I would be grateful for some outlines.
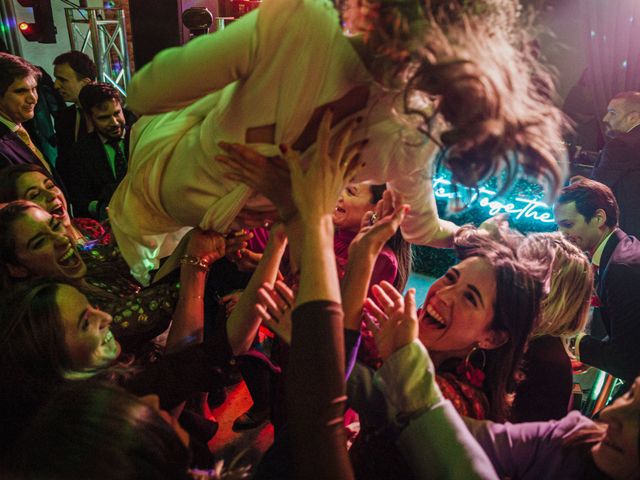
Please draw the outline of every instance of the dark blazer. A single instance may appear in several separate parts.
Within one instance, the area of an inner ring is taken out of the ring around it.
[[[76,116],[76,106],[73,104],[61,110],[54,116],[58,155],[58,159],[68,156],[76,142],[75,138]],[[78,141],[88,135],[86,122],[83,116],[81,116],[81,122],[78,134]]]
[[[620,210],[619,226],[630,235],[640,238],[640,125],[628,132],[609,141],[601,152],[597,160],[592,173],[592,179],[605,184],[611,188],[617,200]]]
[[[640,372],[640,240],[628,235],[621,230],[616,230],[609,239],[604,249],[599,268],[599,278],[596,285],[596,291],[600,299],[600,314],[608,336],[601,340],[591,336],[584,336],[579,346],[581,361],[601,369],[627,382],[632,382]]]
[[[91,217],[103,221],[106,217],[106,209],[110,199],[122,178],[115,178],[108,161],[108,157],[103,144],[97,132],[92,132],[78,142],[72,149],[68,156],[60,158],[58,168],[63,179],[68,188],[75,215],[81,217]],[[93,201],[99,201],[96,213],[89,213],[89,204]],[[128,143],[129,133],[128,129],[125,138],[125,155],[128,159]]]
[[[17,134],[11,131],[4,123],[0,123],[0,169],[11,165],[26,164],[33,164],[42,167],[42,163],[39,159],[20,138]],[[65,192],[64,184],[58,172],[45,157],[45,159],[51,168],[54,180]]]

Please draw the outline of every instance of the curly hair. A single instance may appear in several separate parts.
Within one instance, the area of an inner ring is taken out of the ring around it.
[[[344,24],[352,32],[362,33],[367,47],[373,53],[374,76],[385,84],[398,88],[405,100],[404,114],[417,117],[420,130],[442,146],[441,162],[452,171],[454,183],[472,187],[500,171],[506,172],[500,194],[511,185],[522,169],[526,174],[543,179],[554,195],[560,187],[565,173],[564,165],[558,163],[565,153],[562,136],[568,125],[564,116],[552,102],[553,83],[550,74],[538,60],[539,53],[524,22],[518,0],[446,0],[346,0],[343,9]],[[443,129],[434,129],[433,116],[439,112],[446,123]],[[425,103],[425,97],[436,100]]]

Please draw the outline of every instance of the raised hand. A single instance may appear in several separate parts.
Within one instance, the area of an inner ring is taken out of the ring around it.
[[[213,231],[204,231],[199,228],[195,228],[189,232],[189,238],[186,253],[188,255],[196,257],[205,261],[210,265],[220,259],[225,255],[226,241],[225,237],[218,233]]]
[[[226,244],[226,249],[225,254],[230,260],[234,257],[238,257],[238,252],[247,247],[247,241],[253,237],[253,233],[243,229],[242,230],[230,232],[225,238]]]
[[[314,221],[326,215],[330,215],[344,186],[352,180],[361,166],[359,162],[359,154],[366,141],[350,145],[351,133],[360,121],[356,119],[347,123],[335,136],[332,143],[331,128],[333,114],[329,111],[325,111],[319,127],[315,153],[307,171],[303,172],[298,153],[291,150],[286,151],[284,157],[291,173],[291,181],[293,201],[299,212],[303,222]]]
[[[365,304],[365,309],[377,320],[377,324],[367,317],[369,330],[373,333],[378,351],[384,361],[396,351],[415,340],[418,334],[418,324],[415,299],[415,290],[410,288],[404,297],[390,283],[383,281],[380,285],[375,285],[372,290],[378,304],[369,298]]]
[[[351,243],[349,248],[350,254],[356,249],[361,248],[370,248],[378,252],[397,231],[409,209],[408,205],[402,203],[402,198],[400,194],[394,195],[391,191],[387,190],[383,194],[383,198],[377,203],[374,210],[366,213],[362,219],[360,229],[358,233]]]
[[[273,203],[276,208],[281,219],[285,220],[295,215],[295,208],[292,201],[289,169],[285,161],[280,157],[267,157],[244,145],[236,143],[230,144],[219,141],[219,145],[228,155],[217,155],[216,160],[226,165],[231,171],[225,174],[226,178],[246,184],[263,195]]]
[[[275,288],[266,283],[258,290],[258,296],[260,303],[256,304],[256,312],[262,320],[263,324],[277,335],[289,345],[291,342],[291,332],[292,328],[291,317],[292,308],[295,300],[294,292],[282,281],[275,281]]]

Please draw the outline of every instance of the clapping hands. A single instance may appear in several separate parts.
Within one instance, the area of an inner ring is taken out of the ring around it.
[[[362,248],[370,248],[377,253],[396,232],[402,223],[406,214],[409,210],[409,206],[402,203],[402,197],[399,193],[394,195],[391,191],[387,190],[383,193],[383,198],[377,203],[375,209],[366,213],[362,219],[360,229],[358,233],[349,246],[350,256],[354,250]]]
[[[415,340],[418,334],[418,322],[416,310],[415,289],[409,289],[404,297],[390,283],[383,281],[379,285],[375,285],[372,290],[378,304],[370,298],[366,299],[365,309],[377,320],[377,324],[367,317],[369,330],[373,333],[380,356],[385,360],[396,351]]]

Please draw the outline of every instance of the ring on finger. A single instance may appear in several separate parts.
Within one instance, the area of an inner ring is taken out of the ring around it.
[[[378,218],[376,213],[374,212],[371,216],[369,220],[369,225],[373,225],[377,222]]]

